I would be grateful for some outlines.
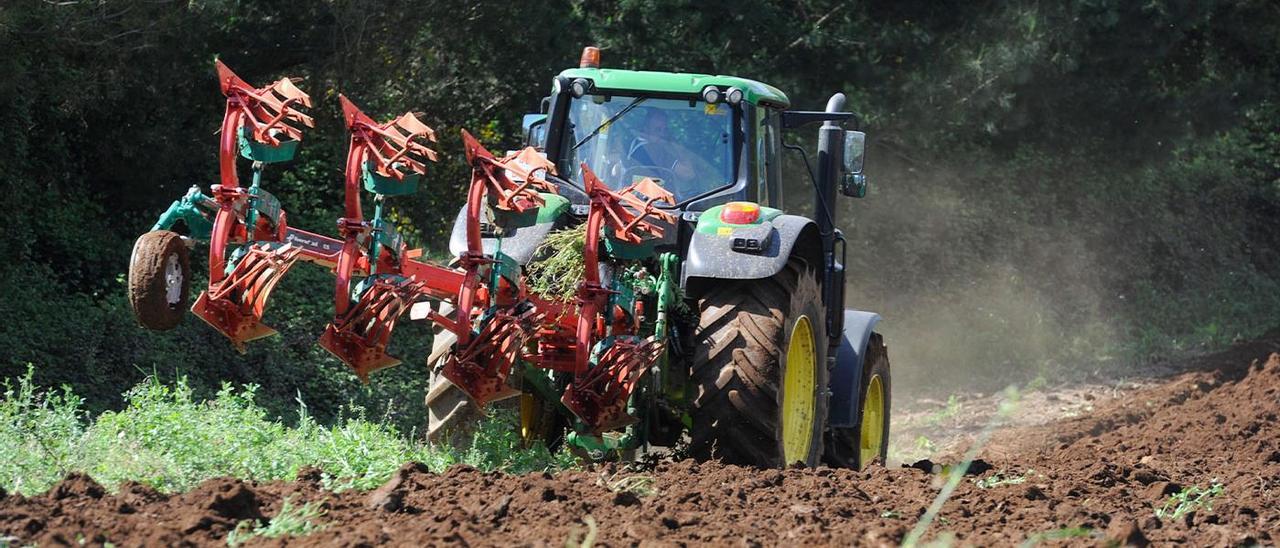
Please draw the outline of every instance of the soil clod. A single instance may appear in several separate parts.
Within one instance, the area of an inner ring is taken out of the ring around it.
[[[68,475],[52,489],[53,498],[59,500],[76,497],[82,497],[94,499],[98,499],[104,496],[106,492],[104,488],[86,474],[76,472]]]
[[[1151,543],[1144,535],[1137,522],[1132,520],[1114,520],[1107,532],[1107,536],[1108,540],[1120,546],[1142,548],[1147,546]]]

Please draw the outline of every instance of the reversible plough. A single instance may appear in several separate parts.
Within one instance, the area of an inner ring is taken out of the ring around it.
[[[247,342],[277,333],[261,322],[272,290],[298,260],[327,267],[335,274],[334,315],[318,342],[367,382],[370,372],[401,363],[385,351],[397,322],[418,302],[441,301],[452,304],[452,313],[429,312],[429,319],[456,336],[456,344],[445,360],[442,373],[480,406],[513,394],[508,381],[517,362],[572,375],[560,402],[595,432],[628,424],[627,403],[639,380],[663,351],[663,333],[640,336],[641,302],[600,279],[600,235],[638,244],[663,233],[653,219],[674,220],[655,206],[675,199],[649,178],[614,192],[585,167],[589,203],[582,282],[572,302],[542,298],[528,290],[521,268],[500,252],[486,253],[482,240],[483,224],[494,222],[492,215],[525,215],[543,206],[558,189],[547,179],[557,171],[555,165],[532,147],[498,158],[464,130],[462,140],[471,172],[465,215],[466,250],[451,267],[423,261],[419,250],[409,248],[383,211],[386,198],[414,194],[437,152],[428,147],[437,140],[435,132],[411,112],[379,124],[344,96],[339,96],[349,140],[344,177],[345,203],[336,238],[290,227],[280,201],[260,186],[264,165],[291,159],[313,120],[302,112],[312,101],[287,78],[262,88],[252,88],[219,61],[216,70],[226,102],[219,153],[221,176],[207,197],[195,186],[166,212],[154,230],[164,230],[183,220],[190,237],[210,240],[208,286],[197,297],[192,312],[225,336],[243,353]],[[238,156],[252,161],[252,184],[243,187],[237,171]],[[364,218],[362,193],[373,194],[373,218]]]

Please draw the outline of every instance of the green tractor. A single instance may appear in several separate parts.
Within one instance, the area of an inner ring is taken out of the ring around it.
[[[262,187],[262,171],[292,159],[313,119],[302,112],[312,101],[290,78],[256,89],[219,62],[215,64],[226,106],[219,146],[220,181],[205,191],[193,186],[139,239],[130,258],[129,297],[140,325],[155,330],[172,329],[189,309],[243,352],[248,342],[277,333],[263,322],[269,295],[298,261],[332,271],[334,314],[318,343],[367,381],[375,371],[401,363],[386,351],[399,318],[428,319],[438,328],[431,357],[433,383],[428,395],[432,437],[462,429],[466,418],[490,402],[517,399],[523,437],[569,448],[592,459],[623,458],[652,446],[684,446],[697,458],[765,466],[828,464],[859,468],[885,457],[889,427],[890,369],[876,314],[845,309],[845,241],[835,224],[836,195],[864,196],[864,134],[839,125],[854,118],[836,93],[822,111],[792,111],[786,94],[765,84],[735,77],[601,69],[598,49],[587,48],[580,67],[557,75],[541,112],[525,116],[525,148],[497,157],[464,130],[462,145],[473,175],[449,245],[455,259],[449,266],[425,262],[385,216],[389,201],[416,192],[436,154],[435,132],[412,113],[377,122],[344,95],[339,96],[349,143],[344,174],[344,208],[332,236],[290,226],[282,201]],[[815,170],[808,170],[815,204],[813,217],[784,213],[782,152],[802,148],[783,144],[783,132],[820,122]],[[208,284],[191,303],[189,247],[208,241]],[[238,167],[251,164],[251,184],[243,186]]]
[[[845,241],[834,219],[836,194],[862,198],[867,190],[863,170],[865,134],[840,127],[855,116],[844,110],[844,94],[833,95],[823,111],[791,110],[787,95],[770,85],[737,77],[599,68],[599,50],[587,47],[580,67],[559,73],[539,112],[524,117],[525,141],[556,166],[557,212],[514,226],[498,210],[482,223],[485,253],[499,253],[537,275],[549,255],[568,253],[555,233],[582,228],[591,209],[590,179],[598,178],[615,189],[648,180],[670,193],[660,235],[633,245],[607,234],[600,263],[601,279],[653,311],[640,318],[642,334],[665,338],[664,350],[650,365],[625,405],[632,424],[611,433],[583,422],[560,403],[567,374],[529,365],[515,385],[523,386],[520,407],[522,434],[572,446],[596,457],[652,445],[669,446],[685,443],[695,458],[778,467],[797,462],[860,468],[886,456],[890,419],[890,368],[876,313],[845,309]],[[427,400],[431,413],[430,435],[438,440],[462,429],[478,410],[470,394],[441,373],[457,340],[440,329],[430,361],[436,373]],[[820,122],[815,170],[806,174],[815,190],[813,215],[784,213],[783,149],[795,150],[809,167],[808,153],[783,141],[783,132]],[[466,207],[457,218],[450,246],[456,256],[466,255]],[[633,280],[670,280],[666,292]]]

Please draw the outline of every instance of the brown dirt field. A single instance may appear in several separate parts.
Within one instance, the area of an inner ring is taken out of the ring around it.
[[[687,461],[660,464],[652,470],[635,472],[613,467],[554,475],[511,476],[457,467],[437,476],[409,463],[381,490],[332,494],[320,489],[318,472],[302,473],[297,481],[257,484],[222,478],[208,481],[189,493],[169,496],[136,484],[125,484],[113,496],[84,476],[73,475],[41,497],[0,497],[0,537],[43,546],[111,541],[117,545],[222,545],[238,521],[275,516],[285,498],[322,503],[328,528],[303,538],[257,539],[250,544],[339,545],[563,545],[567,539],[582,540],[594,521],[596,543],[615,546],[648,543],[701,545],[898,545],[940,490],[942,476],[915,467],[875,468],[867,472],[830,469],[761,470]],[[949,535],[960,545],[1012,545],[1065,528],[1089,528],[1083,536],[1044,542],[1057,545],[1184,544],[1203,546],[1275,545],[1280,527],[1280,356],[1280,332],[1270,337],[1185,363],[1181,374],[1098,401],[1076,417],[1000,430],[982,452],[983,471],[961,482],[925,538]],[[1177,519],[1156,519],[1154,509],[1185,486],[1207,487],[1216,480],[1225,488],[1212,504]],[[996,474],[1026,478],[1023,483],[981,488],[974,480]],[[648,488],[631,491],[612,489],[631,476]]]

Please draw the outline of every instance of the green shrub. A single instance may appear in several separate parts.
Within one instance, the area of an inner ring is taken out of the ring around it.
[[[36,390],[30,381],[30,371],[15,383],[8,379],[4,381],[4,394],[0,401],[0,487],[8,491],[29,494],[44,490],[80,464],[80,445],[85,435],[84,419],[81,400],[67,389],[41,392]]]

